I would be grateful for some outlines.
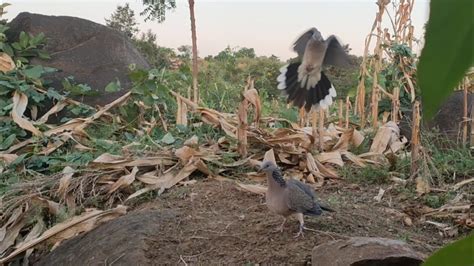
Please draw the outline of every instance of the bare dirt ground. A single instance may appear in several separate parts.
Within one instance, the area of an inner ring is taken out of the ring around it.
[[[333,240],[353,236],[385,237],[407,241],[415,250],[427,254],[454,239],[446,239],[439,235],[437,230],[429,225],[418,223],[416,217],[412,218],[413,226],[406,226],[401,219],[388,210],[401,210],[410,203],[388,193],[380,203],[372,199],[378,193],[378,187],[368,187],[340,182],[326,185],[317,191],[317,196],[338,212],[327,213],[319,217],[305,217],[305,226],[319,231],[305,231],[304,238],[293,239],[298,229],[298,222],[294,218],[288,221],[283,233],[274,232],[282,218],[267,211],[263,196],[240,190],[233,182],[207,179],[188,186],[175,187],[155,200],[137,206],[134,211],[153,210],[169,210],[176,214],[173,221],[162,224],[157,231],[147,238],[147,258],[158,264],[260,264],[290,264],[303,265],[311,262],[311,251],[314,246]]]

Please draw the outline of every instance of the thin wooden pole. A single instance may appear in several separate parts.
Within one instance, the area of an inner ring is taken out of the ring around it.
[[[304,107],[301,107],[299,110],[299,123],[300,127],[304,127],[305,125],[305,119],[306,113]]]
[[[343,123],[343,109],[344,105],[343,103],[343,99],[339,99],[338,102],[338,126],[341,127],[342,127]]]
[[[321,107],[319,110],[319,129],[318,127],[319,135],[319,147],[320,151],[323,151],[323,147],[324,123],[324,117],[325,113],[323,109]]]
[[[346,103],[345,112],[346,110],[345,117],[345,128],[349,128],[349,117],[350,101],[349,96],[347,96],[346,99]]]
[[[195,19],[194,8],[194,0],[188,0],[190,13],[191,26],[192,38],[192,51],[193,55],[192,62],[192,73],[193,95],[193,99],[194,103],[199,103],[198,79],[198,55],[196,29]]]
[[[400,106],[400,102],[399,97],[400,89],[399,87],[395,87],[392,96],[392,104],[391,119],[393,122],[398,123],[399,110]]]
[[[312,120],[311,122],[312,126],[313,143],[313,145],[315,149],[317,148],[316,143],[316,136],[319,135],[318,128],[318,111],[317,111],[313,108],[311,112]]]
[[[413,108],[412,126],[411,147],[411,178],[414,178],[415,176],[418,172],[419,167],[420,137],[420,117],[419,102],[415,101]]]
[[[468,113],[468,94],[469,80],[468,78],[464,78],[462,86],[463,86],[464,97],[463,108],[463,125],[462,142],[463,146],[465,146],[467,142],[468,124],[469,124]]]

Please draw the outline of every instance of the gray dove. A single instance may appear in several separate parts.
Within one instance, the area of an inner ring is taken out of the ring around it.
[[[296,214],[298,220],[300,224],[298,233],[295,238],[303,235],[304,223],[303,215],[318,216],[322,214],[323,210],[326,211],[333,212],[334,210],[320,204],[316,200],[315,194],[312,188],[305,184],[297,180],[292,179],[288,180],[284,179],[280,170],[272,161],[264,161],[261,166],[260,171],[264,171],[267,175],[268,187],[266,194],[266,203],[269,210],[284,217],[284,220],[278,229],[281,233],[288,217],[288,216]]]
[[[315,28],[311,28],[297,39],[293,46],[293,50],[298,54],[298,60],[285,66],[280,69],[280,74],[277,79],[278,83],[277,89],[282,90],[287,97],[288,103],[293,102],[294,105],[300,108],[304,106],[308,113],[313,106],[317,111],[320,108],[325,109],[329,107],[332,103],[337,94],[334,87],[322,70],[322,67],[327,65],[342,66],[347,66],[349,62],[348,56],[337,37],[333,35],[324,40],[320,32]]]

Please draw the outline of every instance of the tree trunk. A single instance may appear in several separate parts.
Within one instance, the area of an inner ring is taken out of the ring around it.
[[[196,103],[200,102],[199,101],[198,80],[198,63],[197,46],[196,27],[195,23],[194,6],[194,0],[188,0],[190,12],[191,25],[192,39],[192,52],[193,56],[192,61],[192,73],[193,95],[193,101]]]

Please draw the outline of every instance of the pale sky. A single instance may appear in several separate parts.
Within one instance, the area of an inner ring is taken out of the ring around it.
[[[275,55],[285,60],[295,55],[291,50],[291,45],[299,34],[312,27],[317,27],[325,38],[334,33],[345,43],[349,43],[353,54],[362,55],[364,46],[364,41],[371,28],[378,8],[374,0],[311,0],[301,1],[281,0],[277,1],[265,0],[252,1],[248,0],[195,0],[195,9],[199,56],[215,55],[229,45],[233,47],[247,47],[256,49],[257,55]],[[177,9],[168,13],[165,21],[161,24],[154,22],[146,22],[138,15],[143,9],[140,0],[18,0],[3,1],[13,4],[7,10],[5,17],[10,20],[15,17],[18,13],[26,11],[48,15],[62,15],[79,17],[103,24],[117,6],[128,2],[135,11],[140,30],[144,32],[150,29],[157,34],[158,45],[172,48],[176,48],[184,44],[191,44],[189,8],[186,0],[177,0]],[[415,4],[412,17],[416,38],[421,38],[423,26],[429,17],[428,0],[415,0]],[[416,51],[421,47],[415,47]],[[385,18],[388,24],[389,19]]]

